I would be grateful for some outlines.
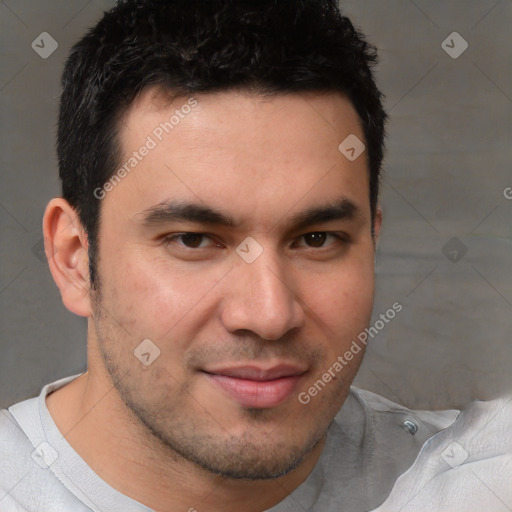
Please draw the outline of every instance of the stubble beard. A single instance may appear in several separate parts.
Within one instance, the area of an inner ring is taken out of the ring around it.
[[[122,354],[123,339],[115,333],[115,321],[108,321],[108,315],[103,315],[99,287],[94,296],[96,334],[99,351],[106,371],[121,401],[143,435],[142,443],[152,448],[159,458],[163,456],[174,464],[190,463],[212,475],[218,475],[228,479],[257,481],[274,479],[284,476],[298,467],[305,459],[325,438],[329,426],[336,411],[331,414],[327,411],[324,417],[329,418],[325,424],[316,424],[314,432],[305,433],[298,442],[291,443],[269,439],[255,433],[258,426],[263,429],[273,415],[270,411],[259,409],[244,409],[245,422],[251,427],[238,436],[231,435],[205,410],[202,416],[197,413],[186,414],[196,402],[186,389],[182,388],[181,397],[188,397],[188,407],[187,400],[177,400],[171,408],[165,409],[148,399],[149,393],[145,397],[143,387],[134,376],[136,366],[128,360],[132,353]],[[166,369],[151,368],[154,388],[158,388],[159,373],[168,373]],[[284,416],[281,428],[294,428],[290,418]],[[164,405],[170,403],[160,394],[160,400]],[[320,398],[328,402],[328,396]],[[281,436],[287,440],[293,436]],[[300,416],[296,421],[300,426]],[[254,442],[256,437],[261,442]],[[121,334],[123,329],[117,328]]]

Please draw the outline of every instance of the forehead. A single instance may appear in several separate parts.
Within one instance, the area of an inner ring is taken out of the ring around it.
[[[238,209],[241,215],[260,215],[263,219],[283,215],[283,210],[299,203],[304,207],[322,197],[327,201],[345,195],[363,209],[368,208],[368,172],[366,152],[352,162],[338,148],[347,137],[355,137],[362,142],[364,138],[360,120],[350,101],[339,93],[319,94],[308,93],[266,96],[237,91],[197,95],[193,97],[172,97],[155,87],[145,91],[134,101],[122,119],[119,134],[122,157],[120,168],[124,165],[128,171],[121,182],[107,197],[107,202],[117,201],[136,212],[170,199],[200,201],[218,209]]]

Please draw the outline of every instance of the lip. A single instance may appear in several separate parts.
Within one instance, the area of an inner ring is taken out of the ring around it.
[[[237,367],[208,370],[204,372],[210,380],[243,407],[260,409],[276,407],[286,401],[296,389],[298,382],[306,371],[295,366],[283,364],[266,369],[254,366]]]

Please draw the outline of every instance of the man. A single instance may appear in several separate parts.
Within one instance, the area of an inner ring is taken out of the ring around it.
[[[39,398],[16,404],[0,415],[0,510],[5,511],[223,511],[366,511],[383,504],[398,477],[410,468],[425,442],[454,422],[457,411],[431,413],[412,411],[350,386],[363,358],[374,293],[374,253],[382,219],[378,198],[385,115],[370,69],[376,54],[330,0],[189,1],[128,0],[119,2],[73,49],[64,70],[57,149],[64,196],[50,201],[43,221],[49,267],[68,310],[88,318],[88,372],[45,386]],[[402,306],[395,301],[388,311],[399,312]]]

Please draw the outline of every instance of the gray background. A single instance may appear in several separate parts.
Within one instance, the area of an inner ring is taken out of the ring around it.
[[[357,0],[340,2],[344,11],[379,49],[381,61],[376,73],[391,117],[382,194],[385,222],[377,256],[377,288],[375,319],[398,300],[404,308],[372,341],[356,384],[414,408],[461,407],[476,398],[489,399],[512,389],[512,377],[509,366],[512,361],[511,323],[512,307],[512,203],[503,192],[512,185],[511,159],[512,93],[511,0]],[[2,63],[0,80],[1,138],[0,236],[0,407],[38,393],[44,383],[85,370],[86,321],[69,313],[63,306],[44,259],[41,246],[41,220],[47,200],[59,193],[54,145],[60,74],[70,47],[113,1],[85,0],[48,1],[6,0],[0,2]],[[441,44],[455,30],[468,42],[468,49],[455,60],[444,51]],[[48,32],[58,43],[58,49],[45,60],[30,45],[43,32]]]

